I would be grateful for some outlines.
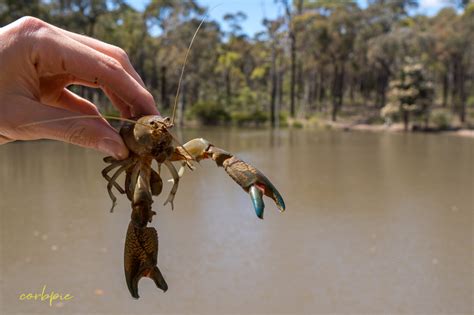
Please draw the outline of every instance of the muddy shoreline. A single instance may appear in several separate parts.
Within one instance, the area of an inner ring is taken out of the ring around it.
[[[353,124],[332,122],[328,122],[327,126],[331,128],[344,130],[345,131],[360,131],[383,132],[405,132],[402,124],[393,124],[389,126],[380,124],[376,125],[364,124]],[[474,130],[468,129],[444,130],[431,129],[427,130],[415,130],[406,131],[412,133],[424,133],[443,134],[463,137],[474,138]]]

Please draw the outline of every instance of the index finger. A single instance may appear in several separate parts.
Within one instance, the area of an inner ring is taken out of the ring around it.
[[[37,53],[35,62],[38,66],[39,71],[43,70],[48,73],[68,73],[79,79],[95,85],[107,87],[130,107],[132,115],[136,116],[150,114],[159,114],[154,101],[152,95],[131,76],[117,60],[111,57],[58,32],[50,32],[50,29],[35,45],[40,46],[32,50]]]
[[[123,49],[88,36],[79,34],[65,30],[59,28],[53,25],[53,26],[57,31],[61,32],[75,40],[92,48],[100,52],[112,57],[121,63],[125,70],[141,85],[145,87],[143,80],[141,79],[139,75],[133,67],[127,55]]]

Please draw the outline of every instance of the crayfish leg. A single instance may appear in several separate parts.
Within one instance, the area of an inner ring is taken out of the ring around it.
[[[163,184],[162,180],[160,176],[155,170],[151,169],[150,180],[150,185],[151,191],[153,196],[157,196],[162,192]]]
[[[108,183],[107,188],[109,195],[112,201],[112,206],[109,212],[113,212],[113,210],[116,204],[116,198],[112,191],[114,184],[116,184],[116,180],[120,174],[127,170],[131,165],[134,162],[131,160],[127,160],[127,163],[124,163],[116,172],[110,179]],[[121,193],[125,192],[122,189]]]
[[[165,205],[170,202],[173,211],[174,208],[174,204],[173,203],[178,187],[180,177],[177,171],[172,163],[168,161],[165,161],[164,163],[170,172],[173,178],[173,185],[167,199],[164,204]]]

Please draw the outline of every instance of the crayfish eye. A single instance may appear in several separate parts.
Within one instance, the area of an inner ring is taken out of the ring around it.
[[[165,117],[164,120],[164,124],[165,124],[167,128],[172,128],[173,126],[173,122],[172,124],[171,118],[167,117]]]

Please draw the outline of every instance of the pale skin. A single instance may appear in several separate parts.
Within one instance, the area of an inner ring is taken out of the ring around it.
[[[24,126],[32,123],[81,115],[100,115],[96,105],[66,89],[70,85],[82,85],[101,89],[125,118],[146,115],[155,115],[159,114],[152,96],[145,88],[143,82],[132,66],[126,53],[121,49],[95,39],[64,30],[32,17],[24,17],[0,29],[0,144],[18,140],[50,139],[63,141],[84,147],[95,149],[119,159],[127,158],[129,152],[117,131],[109,125],[105,119],[78,118]]]

